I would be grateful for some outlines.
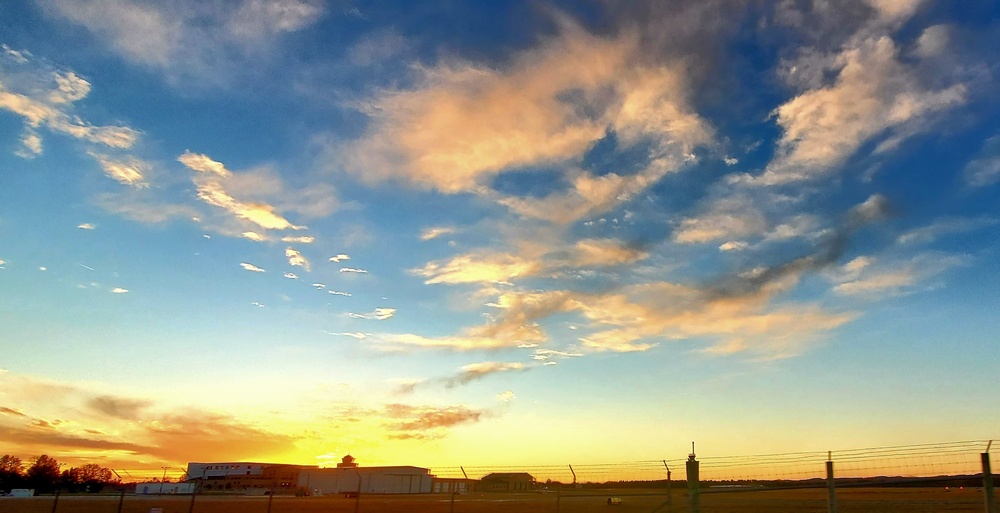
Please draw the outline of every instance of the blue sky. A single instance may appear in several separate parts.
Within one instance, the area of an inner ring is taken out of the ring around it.
[[[977,406],[974,395],[997,386],[1000,110],[996,100],[1000,9],[985,1],[853,0],[778,1],[739,6],[724,2],[433,2],[212,1],[42,0],[0,6],[0,381],[0,451],[138,468],[200,460],[269,460],[316,464],[351,450],[364,463],[435,465],[589,463],[674,458],[694,439],[717,455],[992,437],[1000,417]]]

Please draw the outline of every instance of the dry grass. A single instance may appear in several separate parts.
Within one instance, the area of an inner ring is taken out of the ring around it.
[[[473,494],[456,496],[453,506],[449,495],[362,496],[359,501],[338,496],[296,498],[292,497],[251,497],[203,495],[195,497],[193,513],[269,513],[300,513],[354,513],[356,506],[359,513],[556,513],[561,513],[651,513],[663,504],[666,498],[660,490],[589,490],[585,493],[565,492],[558,497],[556,493],[504,494]],[[837,491],[839,511],[843,513],[931,513],[983,512],[983,492],[971,488],[947,491],[943,487],[933,488],[865,488],[843,489]],[[718,493],[704,493],[701,498],[701,513],[813,513],[826,511],[826,491],[821,489]],[[127,495],[122,503],[121,513],[149,513],[152,508],[162,508],[163,513],[190,513],[191,496],[141,496]],[[118,513],[119,496],[66,495],[59,498],[55,513]],[[0,498],[0,513],[53,513],[54,497]],[[674,491],[672,504],[659,509],[659,513],[689,513],[685,493]],[[608,506],[607,497],[620,497],[623,503]]]

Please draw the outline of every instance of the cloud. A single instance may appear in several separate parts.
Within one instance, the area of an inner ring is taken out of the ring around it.
[[[117,149],[129,149],[138,138],[140,132],[125,126],[94,126],[73,112],[73,104],[87,96],[90,91],[90,84],[73,72],[56,69],[43,61],[29,59],[30,53],[14,51],[7,46],[0,57],[0,109],[7,110],[21,117],[24,124],[24,132],[21,140],[22,146],[15,154],[25,158],[32,158],[42,153],[42,139],[38,131],[39,127],[84,141]]]
[[[103,193],[96,196],[95,201],[100,207],[109,212],[137,222],[153,224],[160,224],[176,219],[191,219],[198,216],[199,212],[189,205],[166,203],[151,196],[151,188],[127,188],[113,193]]]
[[[172,408],[168,414],[155,403],[146,399],[93,392],[80,386],[17,375],[5,375],[0,395],[5,401],[16,400],[30,406],[30,410],[58,412],[59,418],[47,418],[32,411],[9,408],[0,411],[11,418],[0,425],[0,435],[12,453],[49,453],[66,454],[71,461],[74,453],[100,451],[113,457],[122,457],[133,463],[137,461],[178,464],[202,458],[223,461],[245,460],[277,455],[291,450],[297,438],[273,433],[228,416],[196,409]]]
[[[711,141],[711,130],[689,104],[687,77],[682,62],[654,63],[636,31],[624,31],[612,39],[593,35],[561,18],[559,34],[533,49],[519,52],[500,65],[485,65],[452,59],[422,69],[413,88],[383,91],[361,107],[372,121],[368,133],[358,140],[345,142],[330,148],[330,154],[342,167],[365,181],[397,181],[450,194],[472,192],[494,199],[519,215],[563,223],[616,206],[687,164],[693,148]],[[594,144],[614,132],[621,149],[652,143],[648,164],[634,174],[595,175],[576,166]],[[554,169],[568,186],[543,198],[527,198],[495,192],[490,181],[508,170]]]
[[[378,307],[373,312],[364,314],[354,313],[348,313],[348,316],[352,318],[375,320],[387,320],[395,315],[396,309],[394,308],[390,308]]]
[[[424,406],[412,406],[400,404],[390,404],[385,406],[385,415],[392,420],[390,425],[395,431],[410,432],[418,432],[435,431],[445,428],[449,428],[464,424],[475,423],[481,420],[487,414],[480,410],[475,410],[464,405],[442,407]]]
[[[997,225],[1000,219],[990,217],[968,218],[950,218],[935,219],[931,224],[905,232],[896,238],[898,244],[917,244],[933,242],[944,236],[953,234],[970,232]]]
[[[509,254],[490,252],[482,252],[475,254],[459,255],[448,261],[442,261],[430,262],[421,268],[410,270],[413,274],[426,278],[425,284],[445,283],[449,284],[472,283],[493,283],[510,281],[520,276],[528,276],[537,274],[543,267],[541,263],[534,259],[529,259]]]
[[[114,159],[108,156],[92,152],[87,152],[91,157],[98,161],[104,171],[108,176],[125,185],[140,188],[148,187],[148,183],[145,180],[145,175],[149,169],[148,164],[134,157],[130,157],[123,159]]]
[[[966,87],[958,84],[936,90],[922,88],[913,71],[898,58],[898,51],[892,38],[872,36],[854,41],[837,56],[833,63],[836,79],[832,84],[807,91],[778,107],[773,113],[782,133],[777,145],[775,157],[759,177],[751,178],[745,175],[740,178],[753,184],[772,185],[811,179],[828,174],[854,154],[867,142],[882,139],[876,153],[887,150],[911,134],[926,128],[927,124],[916,126],[932,114],[965,103]]]
[[[514,371],[523,371],[528,368],[522,363],[518,362],[483,362],[468,364],[462,367],[459,373],[451,377],[444,380],[446,385],[450,388],[460,385],[464,385],[476,380],[482,379],[490,375]]]
[[[719,250],[724,252],[731,251],[740,251],[744,250],[748,248],[748,243],[741,241],[729,241],[724,243],[719,246]]]
[[[139,3],[128,0],[46,0],[40,3],[48,14],[61,18],[86,29],[99,41],[129,61],[162,72],[170,82],[179,87],[226,85],[249,74],[242,66],[255,62],[258,67],[273,64],[278,52],[268,50],[277,44],[282,35],[300,30],[316,22],[325,13],[321,3],[309,0],[247,0],[236,5],[216,2],[209,4],[192,0],[184,0],[174,3]]]
[[[293,243],[310,244],[315,241],[315,237],[311,236],[286,236],[281,239],[284,242]]]
[[[961,255],[954,255],[935,252],[926,252],[918,255],[907,261],[895,261],[879,262],[867,257],[858,257],[828,276],[836,283],[832,290],[837,294],[849,296],[866,296],[878,298],[895,296],[912,292],[915,285],[927,281],[956,266],[965,265],[968,261],[968,257]]]
[[[119,294],[124,294],[129,292],[129,290],[120,287],[116,287],[111,290],[112,293]]]
[[[296,274],[289,272],[282,275],[286,278],[291,279],[297,279],[299,278]]]
[[[425,241],[434,239],[444,235],[448,235],[456,232],[456,229],[453,227],[434,227],[423,230],[420,235],[420,240]]]
[[[1000,135],[989,138],[985,141],[977,157],[968,163],[965,167],[963,173],[967,183],[974,187],[981,187],[991,185],[1000,180]]]
[[[497,398],[500,402],[507,403],[511,402],[517,398],[514,392],[510,390],[508,390],[497,394]]]
[[[193,153],[189,151],[185,151],[185,153],[178,157],[178,161],[190,169],[201,173],[212,174],[222,177],[230,177],[232,174],[222,163],[214,160],[206,155]]]
[[[328,293],[332,295],[337,295],[341,296],[350,297],[352,296],[352,294],[347,292],[333,290],[329,290]]]
[[[264,236],[258,233],[250,231],[248,231],[241,234],[242,237],[252,241],[259,242],[266,240]]]
[[[339,269],[339,272],[343,273],[366,274],[369,272],[365,269],[346,267]]]
[[[99,413],[120,419],[131,420],[137,420],[142,412],[154,404],[151,401],[111,396],[107,395],[92,397],[86,404],[90,408]]]
[[[339,254],[329,258],[329,261],[338,263],[343,261],[350,260],[350,256],[345,254]]]
[[[199,198],[207,204],[220,208],[234,216],[236,220],[246,221],[253,230],[241,230],[235,233],[256,233],[258,229],[271,230],[304,230],[306,226],[292,224],[279,210],[298,213],[306,217],[324,217],[339,206],[331,186],[323,184],[317,184],[297,190],[287,188],[275,170],[266,166],[243,172],[235,173],[225,168],[223,164],[205,155],[186,152],[177,159],[183,164],[197,173],[191,178],[197,189]],[[296,237],[288,240],[304,241],[313,239],[310,237]]]
[[[262,273],[266,272],[265,270],[255,265],[248,263],[243,262],[245,263],[240,263],[241,267],[248,271]]]
[[[93,230],[97,227],[93,224],[91,223],[83,223],[77,226],[78,229],[87,230]]]
[[[306,271],[310,271],[310,262],[298,251],[291,247],[287,247],[285,251],[285,255],[288,260],[289,265],[294,266],[303,267]]]

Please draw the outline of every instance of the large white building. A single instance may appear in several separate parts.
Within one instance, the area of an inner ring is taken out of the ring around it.
[[[360,467],[352,456],[346,455],[336,468],[304,468],[299,471],[298,486],[308,491],[312,495],[338,494],[359,491],[364,494],[386,494],[431,493],[433,477],[428,469],[410,466]]]

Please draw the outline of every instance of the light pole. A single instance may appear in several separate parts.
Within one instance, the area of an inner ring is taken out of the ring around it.
[[[163,486],[167,469],[171,468],[167,466],[162,466],[163,472],[160,483],[160,489],[159,494],[162,495],[163,490]]]

